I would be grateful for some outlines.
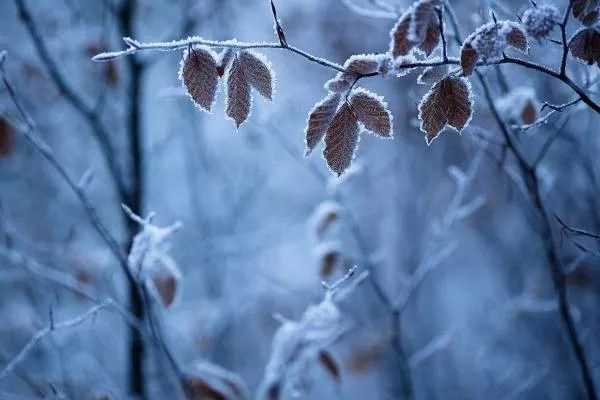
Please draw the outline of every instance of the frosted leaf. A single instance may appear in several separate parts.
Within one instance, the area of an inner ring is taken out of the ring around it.
[[[340,217],[343,209],[337,202],[329,201],[325,201],[320,203],[314,212],[310,219],[310,226],[312,231],[317,239],[321,239],[324,235]]]
[[[182,378],[182,385],[184,389],[188,400],[243,400],[250,399],[250,394],[248,389],[242,379],[235,374],[219,366],[204,361],[195,364],[189,371],[185,372]]]
[[[479,58],[479,55],[476,49],[469,43],[465,42],[461,49],[461,58],[462,76],[468,76],[472,74]]]
[[[326,242],[318,246],[315,250],[316,251],[319,263],[319,273],[321,278],[328,278],[338,269],[342,269],[344,258],[340,250],[338,242]]]
[[[408,34],[411,41],[421,44],[425,41],[428,31],[439,28],[437,27],[438,22],[437,15],[434,8],[441,5],[441,1],[437,0],[420,0],[414,4],[411,21]]]
[[[424,96],[419,105],[419,119],[421,122],[421,129],[426,135],[426,141],[429,145],[437,137],[445,126],[449,125],[455,128],[459,133],[468,123],[472,114],[472,104],[470,87],[467,80],[463,78],[447,77],[433,85],[430,91]]]
[[[504,115],[525,125],[534,123],[538,117],[538,112],[539,106],[536,98],[534,89],[529,87],[517,87],[501,98],[497,102],[498,110]]]
[[[390,51],[394,58],[407,55],[414,46],[408,38],[408,33],[412,17],[411,13],[412,12],[408,11],[403,14],[395,25],[392,29],[390,33],[391,38]]]
[[[144,220],[127,208],[123,206],[129,217],[140,225],[142,229],[134,238],[128,257],[128,265],[133,275],[141,281],[146,283],[153,295],[158,298],[165,307],[169,307],[175,299],[178,285],[181,275],[175,262],[168,253],[170,249],[170,237],[182,226],[178,222],[166,227],[160,227],[152,224],[153,213]]]
[[[234,49],[230,48],[226,48],[219,53],[217,61],[218,67],[217,65],[217,69],[219,76],[223,76],[229,64],[235,55],[235,53]]]
[[[417,83],[424,85],[428,84],[432,84],[440,80],[445,77],[448,73],[448,65],[440,65],[438,66],[426,67],[417,79]]]
[[[594,24],[598,21],[599,14],[599,10],[600,0],[572,0],[572,10],[573,16],[585,25],[590,26]]]
[[[358,135],[359,131],[358,122],[347,103],[344,103],[334,116],[327,130],[325,138],[325,148],[323,154],[330,169],[339,176],[349,167],[353,158],[359,139]]]
[[[439,26],[435,8],[441,6],[440,0],[419,0],[412,5],[399,19],[390,32],[391,39],[390,50],[394,58],[407,55],[417,45],[427,56],[437,47],[440,37]]]
[[[251,108],[250,85],[245,75],[243,65],[240,57],[235,57],[230,68],[229,67],[227,78],[227,96],[226,113],[235,123],[237,128],[248,118]]]
[[[181,64],[179,76],[186,88],[187,92],[194,103],[203,110],[210,111],[214,103],[219,76],[217,68],[216,56],[213,51],[205,47],[197,47],[190,50],[185,50]]]
[[[560,18],[557,8],[551,5],[537,5],[537,7],[531,7],[524,12],[521,19],[528,35],[533,38],[539,41],[548,37],[551,32],[557,24]]]
[[[309,155],[317,144],[319,143],[325,134],[338,107],[341,96],[337,93],[331,93],[315,105],[309,114],[307,125],[305,132],[305,142],[306,148],[305,155]]]
[[[350,106],[352,112],[365,129],[379,136],[388,138],[392,137],[392,117],[388,109],[387,103],[384,102],[383,98],[376,95],[364,89],[356,89],[350,98]]]
[[[523,52],[528,52],[528,46],[526,34],[522,27],[518,24],[513,22],[506,22],[502,25],[500,34],[504,34],[506,38],[507,45],[511,46]]]
[[[427,28],[424,39],[423,40],[418,47],[418,48],[424,52],[426,56],[429,56],[435,49],[438,45],[440,41],[441,34],[439,26],[437,20],[432,20],[432,21]]]
[[[590,65],[594,64],[596,61],[600,66],[600,34],[596,29],[590,28],[583,28],[575,33],[573,37],[570,40],[568,45],[572,55],[576,58]]]
[[[264,97],[270,100],[272,97],[273,72],[267,60],[261,55],[247,51],[241,51],[239,56],[246,79],[250,85],[254,88]]]
[[[181,274],[174,260],[167,254],[163,253],[158,253],[156,257],[153,267],[148,273],[148,283],[150,291],[155,297],[159,299],[164,307],[168,308],[174,303],[178,293],[179,285],[181,278]]]

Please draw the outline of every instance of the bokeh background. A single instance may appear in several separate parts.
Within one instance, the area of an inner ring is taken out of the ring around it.
[[[89,60],[98,52],[123,48],[123,35],[143,41],[169,40],[194,34],[214,40],[275,41],[270,5],[265,0],[130,0],[130,15],[124,15],[122,1],[30,0],[23,1],[56,69],[52,72],[12,0],[0,1],[0,48],[8,51],[5,69],[42,138],[74,180],[92,174],[85,191],[103,222],[126,250],[139,227],[129,222],[120,205],[124,202],[144,216],[153,211],[160,227],[180,220],[184,227],[172,236],[170,253],[182,274],[173,306],[157,310],[169,348],[183,366],[204,359],[240,375],[253,394],[260,385],[279,323],[274,313],[293,320],[324,297],[321,282],[339,279],[352,264],[370,271],[375,284],[360,284],[340,307],[350,322],[349,332],[327,348],[341,369],[338,382],[318,362],[306,371],[310,385],[298,398],[381,399],[584,399],[580,374],[561,325],[543,238],[538,234],[539,215],[529,202],[511,157],[503,153],[499,131],[474,81],[475,117],[461,136],[448,129],[429,147],[418,128],[417,104],[428,87],[416,84],[417,70],[401,78],[363,80],[360,84],[384,96],[394,116],[394,140],[383,140],[364,134],[351,170],[340,181],[327,170],[320,147],[308,158],[304,158],[304,131],[308,110],[327,93],[322,86],[335,72],[280,49],[259,50],[271,61],[278,80],[272,102],[256,96],[251,117],[238,131],[225,116],[222,89],[212,114],[200,112],[187,98],[177,75],[182,51],[146,53],[101,64]],[[2,86],[0,104],[0,369],[7,365],[39,329],[84,313],[93,303],[46,278],[53,272],[90,288],[100,298],[111,297],[128,304],[128,283],[118,263],[88,220],[86,211],[61,178],[21,135],[18,111]],[[118,313],[104,311],[80,325],[45,336],[18,366],[0,381],[0,398],[131,399],[130,328]],[[549,136],[562,131],[539,167],[545,207],[570,224],[600,233],[598,116],[580,106],[518,136],[519,145],[533,158]],[[340,64],[352,54],[387,52],[393,20],[360,15],[344,1],[282,0],[276,3],[289,43]],[[553,220],[554,245],[568,274],[568,297],[596,382],[600,386],[600,354],[598,300],[600,258],[597,243],[572,238]],[[490,8],[501,18],[515,19],[530,4],[525,1],[467,1],[453,1],[464,35],[488,20]],[[173,376],[159,351],[146,340],[143,361],[144,399],[175,398]],[[514,66],[501,66],[511,89],[531,88],[539,102],[563,103],[573,96],[566,86]],[[108,134],[118,178],[132,197],[122,198],[96,137],[99,125]],[[532,47],[529,58],[555,64],[561,47],[548,43]],[[483,69],[498,100],[504,91],[495,69]],[[569,62],[575,77],[598,77],[598,69]],[[81,111],[66,92],[74,92],[92,116]],[[377,289],[402,309],[390,312]],[[351,3],[372,10],[377,2],[355,0]],[[388,1],[402,11],[409,2]],[[56,73],[67,87],[57,85]]]

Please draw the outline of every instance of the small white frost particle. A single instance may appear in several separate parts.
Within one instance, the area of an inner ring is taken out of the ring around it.
[[[526,30],[529,36],[539,41],[546,38],[554,28],[559,20],[559,13],[556,7],[549,5],[539,5],[536,7],[531,7],[524,12],[522,18],[522,23]]]

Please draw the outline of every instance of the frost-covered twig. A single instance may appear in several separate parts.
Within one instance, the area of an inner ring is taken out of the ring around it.
[[[75,327],[94,317],[98,312],[112,305],[112,300],[106,300],[101,303],[94,306],[84,313],[74,318],[58,323],[51,321],[48,326],[37,332],[19,352],[0,372],[0,380],[5,378],[20,362],[22,362],[33,349],[37,343],[48,335],[55,331],[63,330]]]

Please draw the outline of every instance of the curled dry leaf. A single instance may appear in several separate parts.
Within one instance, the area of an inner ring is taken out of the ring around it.
[[[272,70],[267,60],[261,55],[246,51],[241,51],[239,56],[243,69],[244,73],[249,84],[255,89],[264,97],[270,100],[272,97],[272,89],[273,77]]]
[[[426,135],[426,141],[429,145],[437,137],[445,126],[449,125],[453,127],[459,132],[468,124],[472,114],[472,104],[470,87],[467,80],[463,78],[447,77],[436,83],[424,97],[419,105],[419,118],[421,121],[421,129]]]
[[[528,52],[528,44],[525,30],[519,25],[515,23],[511,22],[506,22],[504,28],[506,31],[506,41],[508,45],[513,47],[523,52]]]
[[[163,306],[167,308],[171,306],[174,302],[176,297],[181,275],[174,262],[170,258],[162,261],[162,266],[149,273],[151,281],[153,293],[159,298]]]
[[[319,361],[321,364],[337,383],[341,380],[341,376],[340,369],[337,362],[333,356],[329,352],[325,350],[321,350],[319,353]]]
[[[600,65],[600,32],[592,28],[583,28],[574,34],[574,35],[569,42],[569,48],[573,56],[582,61],[590,65],[597,63]]]
[[[591,26],[597,22],[599,17],[599,12],[600,0],[572,0],[572,10],[573,16],[579,20],[583,24],[587,26]]]
[[[317,144],[319,143],[325,134],[338,107],[341,97],[340,93],[331,93],[314,106],[309,115],[305,132],[305,140],[306,148],[305,155],[309,155]]]
[[[476,49],[469,43],[465,42],[462,47],[461,52],[461,61],[460,59],[462,70],[462,76],[468,76],[472,74],[479,58],[479,55]]]
[[[195,104],[201,109],[206,111],[210,111],[214,103],[218,81],[219,74],[217,68],[216,56],[213,51],[205,47],[196,47],[185,51],[181,64],[179,75],[189,95]]]
[[[356,89],[350,98],[350,106],[352,112],[365,129],[379,136],[388,138],[392,137],[392,116],[388,109],[387,105],[382,98],[364,89]]]
[[[399,19],[390,32],[391,39],[390,50],[394,58],[405,56],[416,46],[428,56],[432,53],[434,49],[438,46],[440,39],[439,25],[436,12],[436,7],[442,6],[440,0],[419,0],[412,5]]]
[[[327,130],[325,138],[325,148],[323,154],[330,169],[339,176],[349,167],[353,158],[359,139],[358,135],[359,131],[358,120],[347,103],[344,103],[334,116]]]
[[[231,66],[228,71],[227,80],[227,98],[226,113],[235,123],[238,128],[248,117],[251,109],[250,84],[247,79],[240,56],[234,58]]]
[[[329,91],[335,93],[341,93],[349,90],[353,82],[356,78],[349,75],[350,74],[343,75],[340,73],[333,78],[329,80],[324,84],[324,88]]]

